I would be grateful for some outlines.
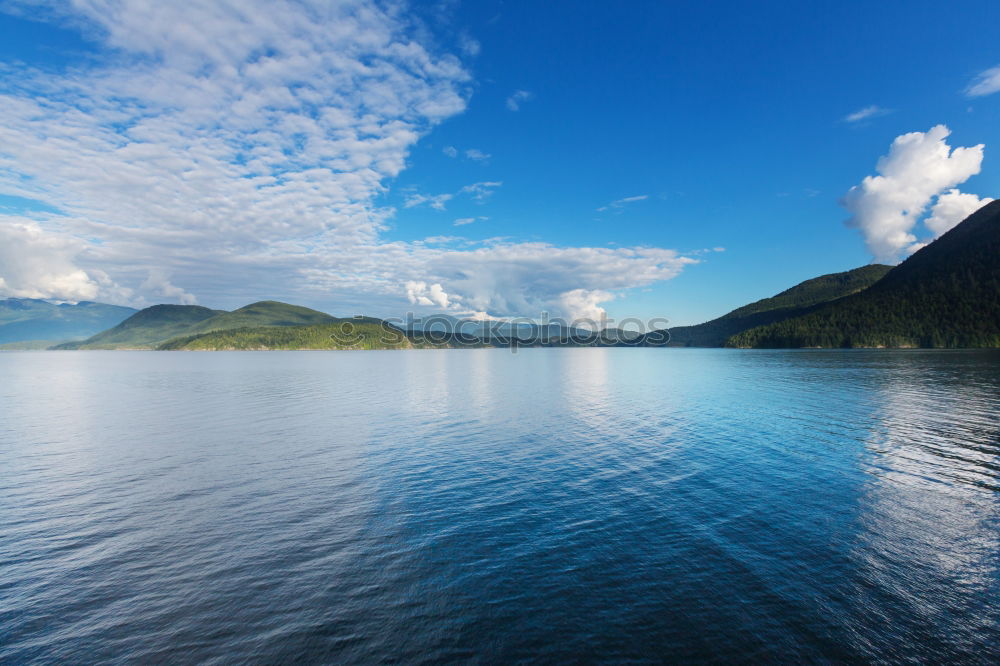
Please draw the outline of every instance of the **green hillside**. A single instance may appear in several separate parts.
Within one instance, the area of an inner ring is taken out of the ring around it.
[[[105,331],[82,342],[60,345],[56,349],[152,349],[178,336],[192,336],[214,331],[244,328],[295,326],[329,323],[338,321],[329,315],[308,308],[272,301],[260,301],[230,312],[210,309],[199,306],[159,305],[144,309],[111,330]]]
[[[160,304],[141,310],[116,326],[82,341],[58,345],[53,349],[150,349],[173,337],[187,333],[193,326],[223,312],[199,306]]]
[[[0,300],[0,345],[33,341],[49,341],[47,346],[59,341],[86,338],[116,325],[136,312],[134,308],[85,301],[77,303],[51,303],[42,299],[9,298]]]
[[[874,264],[839,273],[825,275],[805,281],[772,297],[763,299],[734,310],[714,320],[699,325],[670,328],[668,346],[721,347],[730,336],[755,327],[802,315],[826,303],[864,290],[877,282],[890,271],[892,267]],[[648,344],[660,345],[665,337],[655,332],[647,336]]]
[[[260,301],[229,312],[223,312],[196,324],[186,331],[187,336],[206,333],[211,331],[272,326],[295,326],[332,323],[338,320],[327,314],[304,307],[273,301]]]
[[[414,346],[403,332],[386,324],[367,318],[360,320],[331,318],[332,323],[303,326],[287,326],[249,327],[211,332],[176,338],[158,346],[160,350],[220,351],[225,350],[324,350],[347,349],[408,349]]]
[[[948,348],[1000,347],[1000,201],[995,201],[979,210],[943,236],[914,254],[867,290],[817,309],[809,314],[738,333],[727,342],[728,346],[777,348],[790,347],[925,347]]]

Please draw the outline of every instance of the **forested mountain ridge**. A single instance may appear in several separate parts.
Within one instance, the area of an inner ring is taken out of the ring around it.
[[[140,311],[117,326],[83,341],[59,345],[56,349],[152,349],[176,337],[196,335],[218,330],[268,326],[298,326],[335,322],[335,318],[327,314],[307,308],[274,301],[259,301],[230,312],[191,305],[156,305]]]
[[[878,281],[891,270],[890,266],[874,264],[839,273],[825,275],[804,281],[772,297],[759,300],[736,309],[716,319],[698,325],[668,328],[669,338],[658,331],[647,336],[650,345],[661,346],[665,340],[668,346],[721,347],[733,335],[751,328],[802,315],[829,302],[858,292],[867,288]]]
[[[988,204],[933,242],[915,253],[867,290],[821,307],[806,315],[751,329],[735,335],[727,341],[727,346],[773,348],[796,347],[908,347],[963,348],[1000,347],[1000,200]]]
[[[85,340],[58,345],[53,349],[134,349],[151,348],[163,341],[184,333],[194,325],[223,312],[196,305],[183,305],[159,304],[141,310],[116,326],[93,336]]]

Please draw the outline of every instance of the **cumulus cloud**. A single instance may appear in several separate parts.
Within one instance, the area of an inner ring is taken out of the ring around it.
[[[458,156],[458,150],[453,146],[446,146],[441,150],[445,155],[451,158],[454,158]]]
[[[1000,64],[979,74],[967,88],[965,92],[967,96],[972,97],[986,96],[1000,91]]]
[[[424,281],[410,281],[406,283],[406,289],[407,297],[411,304],[427,306],[436,306],[446,309],[451,305],[448,294],[444,292],[442,287],[439,283],[435,283],[429,286]]]
[[[0,289],[11,295],[142,303],[168,300],[234,307],[259,298],[265,285],[270,294],[330,310],[389,314],[410,303],[514,316],[548,311],[591,310],[603,300],[562,298],[571,291],[618,293],[672,277],[693,260],[661,248],[598,249],[490,240],[388,241],[383,235],[396,212],[376,202],[406,165],[411,149],[439,123],[463,111],[473,85],[459,59],[420,42],[427,33],[393,5],[362,0],[246,0],[239,3],[100,0],[72,3],[11,0],[27,16],[63,22],[63,27],[84,30],[96,46],[92,57],[42,71],[17,61],[0,65],[0,192],[44,203],[29,219],[0,210]],[[483,180],[446,195],[411,194],[401,207],[429,206],[441,209],[459,195],[481,204],[502,184]],[[521,91],[512,96],[515,106],[531,97]]]
[[[559,299],[561,307],[564,312],[571,313],[578,326],[585,321],[592,324],[590,328],[599,328],[599,323],[607,312],[599,305],[614,299],[614,295],[608,291],[598,290],[574,289],[560,294]]]
[[[534,97],[532,93],[524,90],[517,90],[506,99],[506,106],[508,110],[516,112],[520,110],[522,103],[530,100]]]
[[[931,209],[930,215],[924,222],[924,226],[932,233],[935,238],[942,235],[985,205],[994,200],[990,198],[982,198],[970,193],[963,193],[956,189],[952,189],[938,196],[937,200]]]
[[[843,118],[844,122],[851,123],[858,123],[864,120],[886,115],[891,111],[876,105],[871,105],[849,114]]]
[[[83,244],[75,239],[43,230],[36,222],[24,219],[19,221],[14,218],[0,226],[0,295],[13,297],[50,299],[74,301],[95,299],[100,291],[100,286],[96,280],[75,265],[76,258],[83,248]]]
[[[925,132],[913,132],[899,136],[893,141],[888,154],[880,158],[876,167],[878,176],[868,176],[846,194],[842,202],[852,215],[847,224],[860,230],[875,261],[894,263],[903,255],[919,249],[920,245],[912,231],[932,200],[942,192],[964,182],[980,171],[984,148],[983,144],[952,149],[945,141],[951,132],[945,125],[938,125]]]

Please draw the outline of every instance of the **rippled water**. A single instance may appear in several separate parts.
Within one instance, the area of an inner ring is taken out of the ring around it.
[[[1000,649],[1000,355],[986,352],[554,349],[398,352],[228,353],[52,352],[0,354],[0,662],[311,660],[349,662],[670,660],[887,660],[996,662]]]

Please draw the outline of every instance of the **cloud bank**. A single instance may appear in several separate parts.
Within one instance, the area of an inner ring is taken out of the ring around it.
[[[263,297],[281,297],[336,311],[392,312],[413,303],[452,310],[466,308],[498,315],[537,315],[540,307],[567,317],[589,312],[617,292],[671,278],[692,260],[661,248],[568,248],[539,243],[453,241],[432,248],[425,242],[386,242],[384,234],[397,212],[378,203],[389,182],[405,168],[410,150],[440,122],[464,111],[473,85],[460,59],[422,42],[427,32],[411,22],[403,5],[355,0],[259,0],[168,3],[151,0],[89,0],[75,3],[13,2],[3,8],[82,30],[95,44],[96,53],[55,70],[39,70],[22,63],[0,64],[0,193],[31,199],[58,213],[0,214],[0,294],[141,304],[166,300],[232,306]],[[448,195],[410,195],[403,208],[425,205],[442,211],[455,196],[484,204],[502,183],[487,179]],[[531,95],[518,90],[512,97],[514,110]],[[486,154],[467,150],[466,158],[482,161]]]
[[[878,176],[868,176],[845,195],[842,203],[852,215],[847,224],[860,230],[875,262],[894,263],[927,243],[919,241],[912,231],[936,197],[932,213],[925,226],[936,238],[990,200],[959,192],[955,187],[980,172],[984,149],[983,144],[952,149],[945,141],[951,132],[945,125],[938,125],[925,132],[913,132],[899,136],[892,143],[888,154],[880,158],[876,167]]]

